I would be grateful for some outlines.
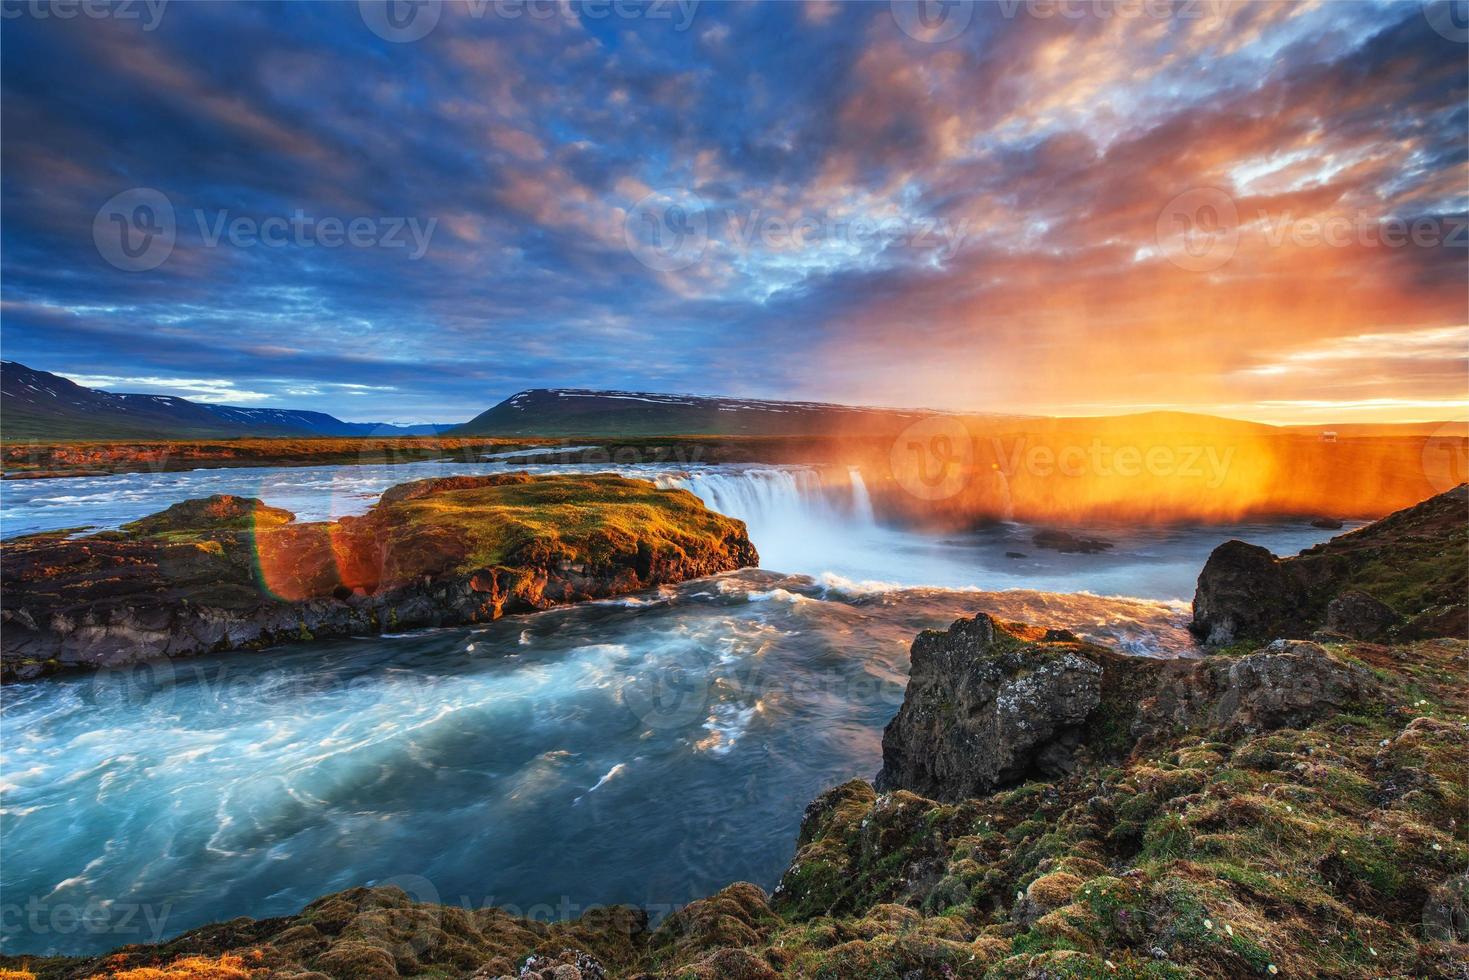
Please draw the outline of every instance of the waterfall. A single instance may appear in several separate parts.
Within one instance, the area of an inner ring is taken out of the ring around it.
[[[855,466],[849,470],[851,487],[828,486],[817,469],[801,467],[750,467],[722,472],[690,472],[659,477],[659,486],[685,488],[700,498],[710,509],[745,522],[762,559],[762,566],[783,571],[806,571],[824,568],[832,549],[851,542],[854,534],[875,527],[870,496]]]
[[[1001,520],[1014,523],[1014,503],[1009,483],[1008,476],[1002,468],[996,466],[993,471],[997,478],[1003,503]]]
[[[852,512],[854,517],[864,525],[871,526],[876,524],[871,498],[858,466],[850,466],[849,472],[852,500]]]

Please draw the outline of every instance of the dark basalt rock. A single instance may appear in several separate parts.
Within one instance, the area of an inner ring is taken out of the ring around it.
[[[875,782],[879,790],[901,788],[938,799],[957,799],[981,794],[1000,784],[1017,781],[1030,771],[1055,772],[1066,767],[1065,741],[1101,702],[1101,649],[1084,644],[1068,633],[1003,624],[985,615],[955,622],[948,632],[924,631],[913,644],[910,679],[901,711],[886,728],[883,741],[884,765]]]
[[[1212,551],[1201,574],[1193,605],[1194,613],[1191,629],[1203,641],[1212,645],[1226,645],[1244,638],[1266,636],[1291,623],[1292,614],[1303,600],[1299,586],[1286,572],[1281,563],[1268,549],[1232,539]]]
[[[1469,484],[1463,485],[1289,558],[1277,558],[1266,549],[1240,541],[1229,541],[1214,550],[1198,579],[1190,630],[1211,647],[1284,638],[1305,638],[1320,630],[1340,636],[1396,641],[1466,635],[1469,623]]]
[[[1336,530],[1343,528],[1344,524],[1340,519],[1325,517],[1322,517],[1311,520],[1311,526],[1319,529]]]
[[[1372,706],[1380,688],[1373,675],[1362,667],[1338,660],[1315,642],[1282,640],[1250,655],[1234,659],[1203,661],[1194,676],[1183,679],[1184,685],[1198,685],[1204,692],[1194,709],[1170,713],[1173,720],[1206,727],[1222,734],[1249,733],[1299,727],[1327,714]]]
[[[1395,612],[1384,603],[1362,590],[1347,590],[1334,597],[1327,606],[1325,628],[1328,633],[1361,640],[1372,640],[1384,636],[1390,628],[1396,624],[1399,618]]]
[[[1113,542],[1102,539],[1081,537],[1066,531],[1047,529],[1034,534],[1032,540],[1034,545],[1039,548],[1054,550],[1064,553],[1078,553],[1091,554],[1114,548]]]
[[[955,623],[948,631],[925,631],[913,644],[911,675],[904,703],[883,734],[883,766],[874,783],[880,791],[903,789],[942,801],[963,800],[1032,778],[1059,778],[1080,765],[1121,758],[1140,744],[1186,728],[1201,727],[1217,732],[1256,732],[1298,726],[1324,714],[1372,703],[1378,685],[1368,670],[1337,660],[1315,642],[1283,641],[1239,659],[1161,661],[1127,656],[1077,640],[1068,633],[1003,623],[982,615]]]

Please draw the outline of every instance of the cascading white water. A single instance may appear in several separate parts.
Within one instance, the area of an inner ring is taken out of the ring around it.
[[[690,490],[712,509],[745,522],[760,553],[763,567],[812,573],[830,569],[833,552],[876,527],[870,497],[855,467],[850,469],[849,486],[828,484],[818,469],[794,467],[752,467],[720,472],[692,472],[661,477],[659,485]]]
[[[848,471],[851,488],[852,500],[852,510],[854,518],[865,525],[872,526],[876,524],[871,498],[858,466],[851,466]]]

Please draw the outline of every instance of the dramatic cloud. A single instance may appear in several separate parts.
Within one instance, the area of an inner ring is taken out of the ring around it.
[[[1469,118],[1465,45],[1442,3],[1006,0],[972,4],[447,2],[443,4],[173,4],[58,16],[63,7],[6,1],[3,45],[5,356],[114,387],[322,410],[361,420],[459,420],[528,385],[640,388],[1023,412],[1088,413],[1170,407],[1278,420],[1439,418],[1469,412]]]

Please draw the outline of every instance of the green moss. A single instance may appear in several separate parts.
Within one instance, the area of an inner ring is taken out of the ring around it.
[[[162,511],[123,525],[122,530],[128,537],[153,538],[176,543],[189,543],[199,540],[200,535],[210,532],[232,531],[251,532],[279,527],[294,521],[294,515],[285,510],[268,506],[258,499],[223,494],[176,503]]]
[[[528,558],[550,557],[567,563],[605,563],[618,556],[635,555],[642,548],[646,554],[667,557],[700,550],[720,550],[729,537],[744,534],[740,523],[708,510],[698,498],[683,489],[660,489],[646,481],[630,480],[606,473],[581,477],[542,477],[455,489],[450,481],[447,489],[421,497],[384,498],[383,507],[403,512],[405,534],[442,527],[465,541],[465,552],[457,567],[462,571],[522,563]]]

